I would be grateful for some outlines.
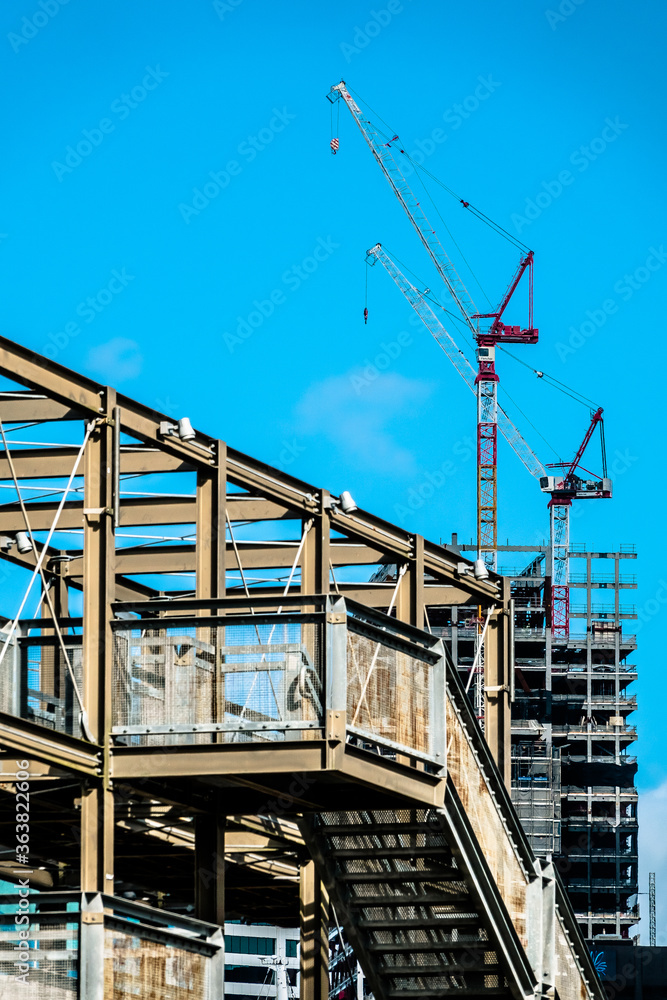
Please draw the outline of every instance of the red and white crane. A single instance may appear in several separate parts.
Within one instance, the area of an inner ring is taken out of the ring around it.
[[[606,475],[606,462],[603,431],[603,411],[600,407],[593,413],[590,425],[572,462],[543,465],[500,405],[496,404],[498,429],[529,472],[539,483],[542,491],[550,495],[550,563],[551,582],[545,586],[545,595],[550,602],[550,623],[553,637],[563,639],[569,635],[569,589],[568,582],[569,528],[569,513],[573,499],[612,498],[612,482]],[[381,245],[377,244],[367,252],[367,261],[371,263],[380,262],[459,373],[472,392],[476,392],[477,378],[473,366],[437,317],[425,297],[405,276]],[[597,426],[600,430],[602,449],[602,477],[584,470],[579,464]],[[549,475],[547,469],[565,469],[560,475]],[[590,477],[585,479],[578,474],[579,468]]]
[[[386,142],[373,124],[366,118],[342,81],[332,87],[328,97],[332,104],[342,99],[349,109],[365,140],[426,249],[464,320],[476,340],[478,368],[475,379],[477,403],[477,556],[490,569],[497,570],[497,447],[498,413],[497,388],[499,379],[495,369],[495,349],[498,344],[516,343],[537,344],[538,332],[532,325],[533,251],[523,255],[497,310],[490,313],[479,312],[406,179],[395,155],[394,144],[398,142],[398,135]],[[529,314],[527,328],[502,323],[503,315],[526,270],[529,277]]]

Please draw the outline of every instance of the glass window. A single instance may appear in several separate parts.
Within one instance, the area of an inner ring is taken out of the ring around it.
[[[275,955],[275,938],[246,936],[236,935],[225,935],[225,948],[227,953],[238,954],[261,955]]]
[[[286,956],[290,958],[296,958],[298,954],[298,946],[299,942],[296,940],[288,939],[286,941]]]

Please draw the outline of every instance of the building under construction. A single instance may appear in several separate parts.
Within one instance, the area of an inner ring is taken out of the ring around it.
[[[8,887],[0,906],[0,994],[28,1000],[118,1000],[136,996],[174,1000],[247,995],[237,971],[244,948],[261,957],[279,935],[233,933],[233,923],[299,927],[299,996],[319,1000],[328,996],[329,934],[340,926],[364,970],[366,987],[379,1000],[458,996],[603,1000],[604,993],[554,864],[535,856],[510,799],[512,658],[511,584],[494,572],[481,573],[461,555],[358,509],[350,493],[336,495],[256,461],[204,433],[0,338],[0,482],[5,490],[0,526],[5,612],[0,651],[0,794],[2,798],[2,873]],[[485,623],[482,695],[485,739],[447,648],[430,623],[451,608],[480,607]],[[273,967],[272,995],[288,996],[294,989],[285,934],[285,955],[264,955]]]
[[[633,745],[638,733],[628,717],[636,710],[636,698],[628,688],[637,677],[637,668],[630,660],[636,648],[636,636],[622,627],[636,618],[636,606],[624,600],[625,592],[636,589],[636,578],[632,570],[636,556],[633,545],[622,545],[617,552],[586,551],[586,546],[570,544],[568,628],[555,636],[549,617],[550,546],[501,546],[501,572],[510,579],[515,621],[515,695],[512,711],[512,798],[534,850],[542,857],[554,858],[586,939],[626,938],[639,917],[638,901],[637,794],[634,778],[638,767]]]

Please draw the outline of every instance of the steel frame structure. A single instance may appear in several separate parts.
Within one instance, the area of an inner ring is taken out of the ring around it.
[[[107,895],[117,886],[150,878],[150,856],[157,851],[159,877],[183,878],[168,858],[189,851],[194,860],[192,896],[197,918],[220,926],[225,919],[225,890],[239,849],[249,869],[274,878],[284,865],[292,892],[298,879],[301,928],[301,996],[310,1000],[326,997],[327,894],[293,818],[332,809],[437,810],[478,913],[500,958],[507,985],[493,995],[541,997],[562,975],[552,951],[568,956],[567,977],[576,977],[578,998],[602,1000],[599,984],[558,880],[539,867],[512,809],[509,794],[510,708],[509,587],[499,576],[477,581],[461,555],[360,510],[345,514],[337,497],[239,452],[197,430],[180,437],[175,420],[0,337],[0,424],[10,445],[0,452],[0,483],[8,485],[10,500],[0,505],[0,557],[25,578],[45,573],[36,619],[15,619],[18,629],[72,642],[78,628],[87,737],[57,731],[14,711],[0,711],[0,792],[12,809],[17,758],[30,760],[31,779],[39,782],[48,821],[36,826],[30,861],[61,856],[54,880],[58,888]],[[319,732],[269,745],[260,741],[120,746],[113,734],[115,621],[129,615],[174,622],[189,607],[203,627],[221,612],[248,616],[295,600],[306,608],[328,597],[359,602],[380,618],[393,602],[396,622],[419,642],[432,641],[424,631],[429,607],[474,604],[490,613],[485,646],[485,743],[454,669],[447,671],[448,764],[446,773],[400,754],[373,754],[349,739],[345,705],[333,701]],[[267,889],[254,893],[247,873],[230,888],[256,914],[267,913]],[[45,441],[20,443],[10,433],[28,422],[34,439],[48,429]],[[371,582],[373,566],[396,567],[397,581]],[[499,842],[517,873],[510,888],[497,850]],[[526,907],[543,929],[528,940]],[[9,572],[4,588],[9,599],[21,586]],[[159,532],[147,547],[136,536],[143,528]],[[174,588],[174,575],[193,574],[191,586]],[[78,532],[80,546],[63,546],[64,533]],[[368,566],[369,582],[358,582],[359,566]],[[9,619],[4,630],[6,649],[13,635]],[[283,844],[287,862],[275,858],[276,846]],[[30,535],[31,546],[20,544],[19,533]],[[52,829],[62,814],[66,831]],[[132,477],[132,493],[125,493],[126,477]],[[184,476],[193,490],[183,493]],[[497,831],[487,842],[487,826]]]

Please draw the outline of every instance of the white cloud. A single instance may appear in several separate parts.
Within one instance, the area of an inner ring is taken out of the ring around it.
[[[322,435],[358,464],[374,470],[400,475],[414,474],[415,462],[413,453],[396,441],[391,427],[411,419],[431,393],[433,386],[425,381],[410,379],[396,373],[379,374],[372,380],[363,377],[360,372],[354,370],[346,374],[331,377],[311,385],[295,407],[295,417],[298,423],[297,432],[302,435]]]
[[[87,366],[95,372],[101,375],[107,384],[111,384],[128,379],[136,378],[141,372],[143,364],[143,358],[138,344],[134,341],[126,338],[116,337],[91,349],[87,357]]]

